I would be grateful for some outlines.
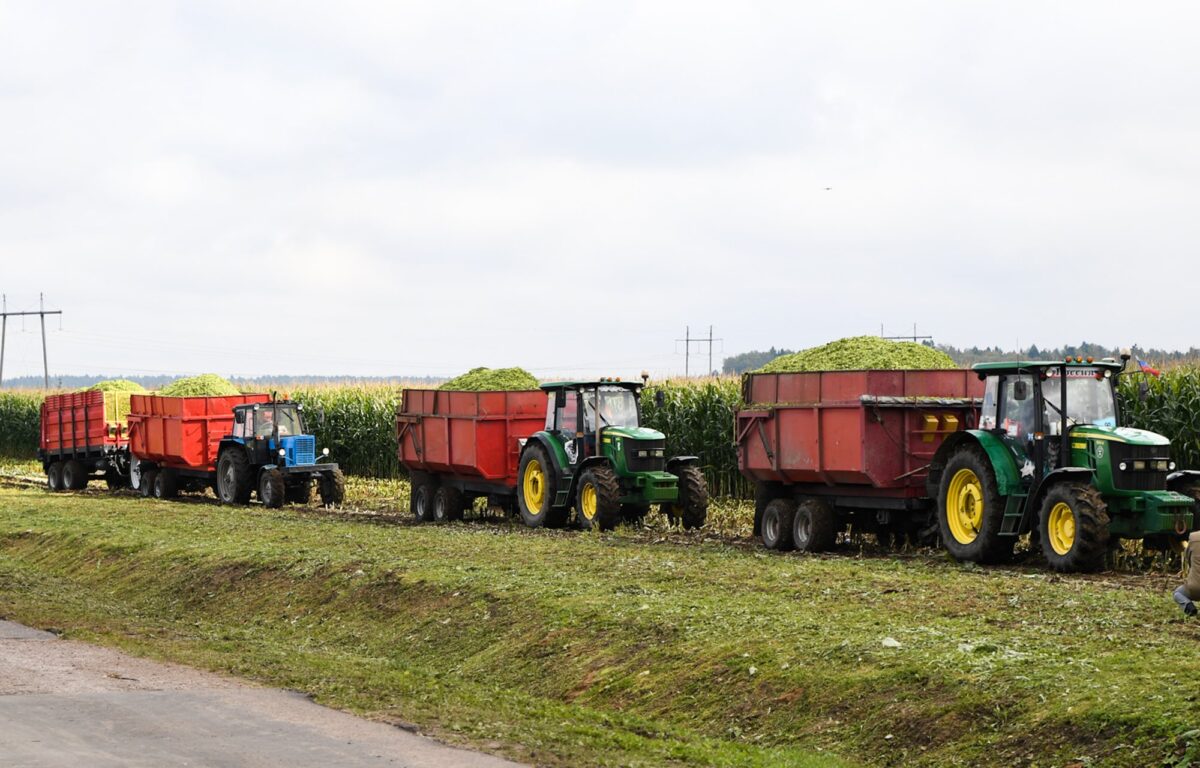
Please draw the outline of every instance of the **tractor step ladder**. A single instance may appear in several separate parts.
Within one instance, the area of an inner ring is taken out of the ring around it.
[[[1018,535],[1021,531],[1021,525],[1024,515],[1024,509],[1027,493],[1015,493],[1006,497],[1005,508],[1001,523],[1000,535]]]

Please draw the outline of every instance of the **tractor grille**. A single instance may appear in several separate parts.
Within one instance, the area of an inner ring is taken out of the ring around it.
[[[1169,448],[1165,446],[1139,446],[1116,443],[1108,443],[1114,484],[1119,490],[1146,491],[1167,490],[1167,472],[1155,469],[1133,470],[1134,461],[1143,460],[1149,462],[1169,459]],[[1125,462],[1129,468],[1124,471],[1119,469],[1120,462]]]
[[[296,436],[294,444],[294,464],[299,465],[314,464],[315,456],[315,438],[312,436]]]
[[[653,453],[661,451],[665,452],[665,440],[633,440],[625,439],[624,444],[628,469],[632,472],[643,472],[662,471],[665,467],[665,456],[655,456],[639,457],[638,454],[643,451]]]

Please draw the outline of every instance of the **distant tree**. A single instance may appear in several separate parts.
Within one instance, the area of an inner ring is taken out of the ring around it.
[[[772,346],[768,351],[752,351],[725,358],[723,362],[722,371],[726,374],[739,374],[759,368],[777,357],[787,354],[792,354],[792,350],[778,349]]]

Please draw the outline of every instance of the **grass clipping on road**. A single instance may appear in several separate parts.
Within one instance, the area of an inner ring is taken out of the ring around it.
[[[925,369],[948,369],[958,367],[949,356],[939,350],[914,342],[894,341],[872,336],[861,336],[840,339],[827,344],[776,358],[754,372],[761,373],[818,371],[824,370]]]
[[[704,765],[708,766],[933,765],[1083,764],[1136,766],[1170,764],[1193,748],[1198,625],[1179,620],[1160,576],[1121,581],[958,566],[944,560],[785,556],[721,545],[656,544],[623,536],[528,530],[506,525],[397,526],[351,522],[293,509],[276,511],[103,496],[51,495],[39,490],[0,489],[0,615],[153,656],[193,664],[311,693],[318,701],[393,722],[410,722],[448,741],[480,746],[541,765]]]

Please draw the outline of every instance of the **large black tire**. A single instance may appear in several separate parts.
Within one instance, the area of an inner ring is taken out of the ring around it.
[[[694,529],[702,527],[706,520],[709,499],[706,481],[700,468],[695,466],[683,466],[678,473],[679,496],[676,503],[669,506],[668,516],[671,523],[680,523],[686,529]]]
[[[577,486],[575,509],[577,526],[584,529],[612,530],[621,520],[620,487],[616,475],[610,467],[598,464],[585,469],[580,476]]]
[[[88,476],[82,464],[78,460],[70,459],[63,464],[62,471],[62,475],[63,487],[67,490],[77,491],[85,489],[88,483]]]
[[[448,485],[442,485],[435,490],[433,497],[433,521],[439,523],[444,523],[463,520],[465,505],[464,497],[461,491]]]
[[[217,496],[222,504],[249,504],[254,484],[247,457],[241,448],[231,448],[221,453],[218,460],[217,475]]]
[[[516,493],[522,520],[528,527],[561,527],[569,510],[564,508],[556,510],[553,505],[557,487],[554,470],[544,450],[538,444],[527,448],[521,456]]]
[[[282,474],[277,468],[263,470],[260,474],[258,488],[258,498],[266,508],[281,508],[285,501],[285,482]]]
[[[61,462],[55,461],[50,464],[47,469],[47,487],[50,492],[62,492],[65,488],[62,473],[63,467]]]
[[[285,490],[285,500],[289,503],[293,504],[306,505],[311,503],[313,482],[310,478],[304,478],[296,481],[292,485],[288,485]]]
[[[1004,498],[999,495],[993,469],[990,462],[982,452],[971,446],[965,446],[952,454],[945,466],[938,489],[938,523],[941,540],[947,550],[956,560],[983,563],[999,562],[1011,555],[1015,537],[1000,537],[1000,530],[1005,507]]]
[[[794,549],[793,532],[793,524],[797,506],[794,500],[786,498],[776,498],[771,500],[766,504],[762,517],[760,528],[760,533],[763,544],[767,549],[779,551],[788,551]]]
[[[164,468],[157,471],[153,479],[152,485],[152,495],[156,498],[164,500],[174,498],[178,493],[178,487],[177,478],[175,474],[172,470]]]
[[[758,536],[761,532],[761,523],[766,507],[772,500],[785,497],[786,493],[781,485],[776,483],[760,482],[755,482],[755,511],[753,527],[753,535]]]
[[[416,522],[431,522],[434,518],[434,498],[437,486],[434,480],[424,475],[414,475],[411,482],[410,503],[410,509]]]
[[[339,468],[324,473],[320,476],[319,485],[319,490],[323,506],[330,507],[340,506],[345,500],[345,475]]]
[[[1108,541],[1109,518],[1106,504],[1098,491],[1087,483],[1057,483],[1046,492],[1039,513],[1040,540],[1043,554],[1050,568],[1059,572],[1089,572],[1100,568],[1103,564]]]
[[[145,498],[153,498],[155,482],[158,474],[158,470],[152,468],[150,469],[144,469],[141,474],[141,479],[139,489],[141,496]]]
[[[819,499],[806,499],[799,504],[793,517],[792,540],[796,550],[804,552],[821,552],[833,549],[837,538],[837,520],[835,512],[827,502]]]

